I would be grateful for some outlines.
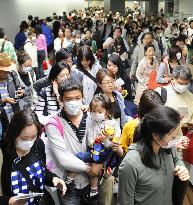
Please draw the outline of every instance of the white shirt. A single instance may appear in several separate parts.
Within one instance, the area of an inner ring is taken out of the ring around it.
[[[36,43],[34,43],[30,41],[32,40],[28,39],[25,41],[28,42],[24,45],[24,49],[25,53],[27,53],[30,57],[32,61],[32,67],[34,68],[38,67],[37,54],[37,48],[35,44]]]
[[[54,42],[54,48],[55,52],[59,51],[61,48],[65,48],[64,41],[64,39],[62,44],[62,41],[59,37],[55,39]]]

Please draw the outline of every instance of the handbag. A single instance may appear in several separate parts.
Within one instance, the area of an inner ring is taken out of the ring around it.
[[[173,186],[172,191],[172,195],[173,205],[182,205],[183,203],[183,202],[185,195],[188,184],[188,182],[186,181],[181,181],[178,176],[174,176]],[[174,165],[175,164],[174,159],[173,153],[171,152],[173,160]]]
[[[165,83],[163,84],[157,83],[157,79],[156,81],[157,77],[157,72],[154,68],[154,71],[153,69],[149,75],[148,88],[149,89],[154,90],[158,87],[166,86],[167,85],[171,83]],[[164,63],[166,67],[166,77],[168,77],[168,67],[166,63],[164,61]]]
[[[114,176],[110,174],[105,173],[101,180],[100,185],[100,194],[99,192],[100,197],[99,204],[102,205],[115,205],[116,203],[116,199],[114,194],[115,192],[116,181],[117,182]]]
[[[121,160],[119,160],[117,165],[114,170],[113,173],[109,174],[108,172],[108,168],[107,168],[109,165],[108,161],[111,161],[111,157],[113,156],[113,151],[109,156],[107,162],[104,167],[104,171],[100,184],[100,189],[99,196],[100,196],[99,200],[99,204],[102,205],[116,205],[117,203],[117,199],[116,195],[118,192],[118,180],[116,177],[118,173],[118,168],[121,162]]]

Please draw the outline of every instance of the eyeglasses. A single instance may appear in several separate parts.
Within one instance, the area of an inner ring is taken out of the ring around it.
[[[112,81],[107,81],[100,84],[106,85],[110,85],[115,83],[115,80],[110,80]]]

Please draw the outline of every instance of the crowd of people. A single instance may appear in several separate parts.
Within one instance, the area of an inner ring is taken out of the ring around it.
[[[193,203],[193,88],[193,83],[191,69],[193,65],[193,20],[188,21],[185,17],[181,23],[177,18],[174,22],[170,23],[162,12],[160,16],[151,15],[146,17],[140,10],[127,10],[125,16],[118,12],[105,12],[103,8],[87,8],[79,11],[73,10],[68,15],[65,11],[61,17],[55,13],[51,16],[42,19],[29,15],[27,20],[22,21],[14,43],[10,42],[3,28],[0,28],[0,179],[0,205],[7,205],[103,205],[155,205],[189,205]]]

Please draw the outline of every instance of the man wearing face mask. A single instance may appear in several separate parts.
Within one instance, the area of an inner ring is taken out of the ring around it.
[[[164,100],[165,101],[167,102],[164,104],[175,109],[180,113],[182,119],[181,124],[182,122],[182,126],[186,126],[186,124],[193,120],[193,94],[188,91],[188,85],[192,77],[190,70],[186,67],[182,65],[180,65],[175,68],[174,68],[172,73],[173,79],[169,85],[164,87],[163,87],[166,92],[166,96]],[[157,88],[156,91],[163,95],[163,88],[161,91],[161,88]]]
[[[58,128],[52,124],[48,124],[46,127],[46,132],[48,139],[48,143],[50,143],[49,150],[52,154],[53,159],[52,159],[55,163],[55,171],[60,177],[65,178],[68,183],[68,178],[66,178],[67,171],[75,172],[78,174],[74,179],[74,184],[73,188],[69,188],[66,194],[60,204],[65,205],[69,204],[91,205],[95,202],[88,202],[87,197],[90,191],[89,184],[88,175],[93,176],[97,176],[96,166],[92,168],[76,157],[75,154],[81,152],[86,152],[86,136],[85,134],[87,129],[92,129],[89,127],[87,127],[87,113],[82,111],[81,109],[83,97],[83,89],[81,85],[76,82],[72,77],[63,81],[59,86],[59,92],[61,103],[63,104],[63,108],[57,117],[60,121],[62,125],[64,132],[62,136]]]

